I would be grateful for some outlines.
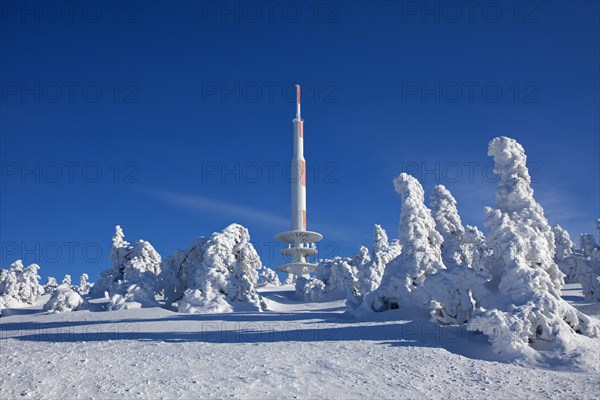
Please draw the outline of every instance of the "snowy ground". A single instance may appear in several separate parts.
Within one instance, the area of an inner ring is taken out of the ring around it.
[[[0,320],[0,396],[2,400],[22,397],[45,398],[196,398],[200,397],[271,398],[592,398],[600,394],[600,340],[582,338],[576,343],[577,349],[542,351],[540,359],[516,362],[500,362],[483,335],[469,333],[457,328],[440,328],[426,321],[402,316],[395,311],[382,313],[375,319],[357,321],[344,315],[343,301],[327,301],[316,303],[301,303],[293,300],[293,287],[285,286],[261,291],[269,299],[271,311],[263,313],[240,313],[211,315],[181,314],[158,308],[102,312],[100,303],[93,304],[92,310],[62,314],[46,315],[40,311],[44,298],[36,306],[18,310]],[[570,285],[563,295],[581,310],[596,317],[600,316],[600,304],[585,304],[577,288]]]

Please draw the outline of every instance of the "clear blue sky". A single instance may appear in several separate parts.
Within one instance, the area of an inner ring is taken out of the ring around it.
[[[483,228],[483,206],[493,206],[495,184],[486,152],[488,140],[501,134],[513,137],[523,144],[533,168],[535,194],[551,223],[563,224],[577,241],[580,232],[594,232],[594,221],[599,215],[599,3],[595,1],[450,3],[438,2],[283,2],[271,7],[262,2],[100,2],[84,2],[71,8],[61,2],[3,2],[0,11],[1,136],[2,182],[0,199],[2,268],[23,255],[26,263],[39,261],[42,276],[89,273],[93,280],[109,265],[108,253],[115,224],[123,225],[127,240],[148,239],[164,257],[194,240],[236,222],[247,226],[265,264],[273,267],[282,260],[272,236],[289,228],[290,187],[285,175],[292,151],[293,83],[302,83],[306,155],[308,166],[308,227],[323,234],[322,256],[351,255],[360,245],[371,243],[373,223],[381,224],[396,238],[400,204],[391,180],[402,171],[414,172],[429,193],[435,183],[445,184],[456,196],[464,222]]]

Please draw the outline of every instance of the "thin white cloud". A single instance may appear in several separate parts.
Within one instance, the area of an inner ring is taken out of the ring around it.
[[[187,194],[154,189],[145,188],[144,191],[153,197],[173,206],[180,208],[194,211],[209,212],[213,212],[222,215],[226,215],[232,218],[242,218],[245,220],[252,220],[275,227],[282,228],[290,223],[288,220],[276,214],[241,205],[234,204],[210,198],[204,196]]]
[[[261,224],[270,226],[279,230],[283,230],[290,226],[290,220],[274,213],[246,206],[194,194],[189,194],[149,188],[142,188],[143,192],[169,205],[182,209],[204,213],[213,213],[233,219],[238,218],[244,221],[253,221]],[[327,235],[329,240],[337,239],[338,241],[352,244],[359,245],[358,240],[362,235],[355,230],[341,227],[336,227],[322,223],[314,222],[310,225],[316,230]]]
[[[586,209],[576,197],[566,190],[562,191],[553,187],[547,187],[536,189],[534,185],[534,195],[539,204],[543,207],[545,215],[551,225],[559,224],[568,230],[571,235],[573,240],[577,242],[578,234],[585,233],[594,233],[594,222],[597,217],[597,209]]]

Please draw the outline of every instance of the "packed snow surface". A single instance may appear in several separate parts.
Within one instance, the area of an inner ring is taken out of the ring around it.
[[[97,312],[108,305],[107,300],[92,300],[86,310],[54,314],[45,313],[41,308],[50,295],[45,295],[34,305],[10,310],[0,318],[0,398],[176,398],[465,398],[592,398],[598,395],[600,369],[599,340],[575,335],[576,346],[559,350],[538,347],[538,358],[513,361],[498,358],[485,336],[461,327],[443,327],[407,314],[400,309],[356,319],[347,316],[343,299],[322,298],[317,302],[305,302],[297,298],[293,285],[260,288],[260,294],[268,300],[269,311],[216,314],[183,314],[156,307]],[[600,304],[586,302],[578,285],[569,284],[562,297],[588,315],[598,318]]]

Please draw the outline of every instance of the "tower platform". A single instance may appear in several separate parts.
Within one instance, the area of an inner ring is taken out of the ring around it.
[[[294,275],[301,276],[314,272],[316,268],[316,264],[310,263],[306,261],[307,257],[316,255],[318,253],[314,243],[322,240],[323,236],[316,232],[295,230],[297,231],[290,231],[282,232],[276,235],[275,239],[284,243],[288,243],[288,247],[281,250],[281,254],[292,258],[291,262],[281,265],[276,268],[278,271],[290,273]]]

